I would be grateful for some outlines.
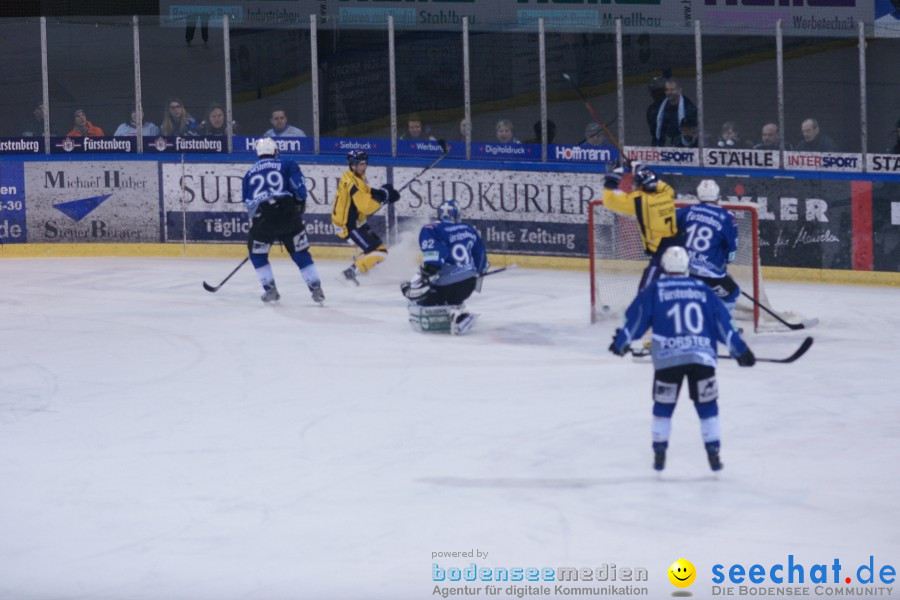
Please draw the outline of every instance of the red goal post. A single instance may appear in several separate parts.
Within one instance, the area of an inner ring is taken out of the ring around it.
[[[602,200],[591,201],[588,223],[591,293],[591,323],[608,318],[621,319],[625,310],[637,293],[641,275],[650,258],[644,251],[636,218],[616,213],[605,208]],[[759,254],[759,222],[757,205],[753,203],[723,203],[718,204],[734,215],[738,230],[738,249],[735,259],[728,267],[729,274],[740,286],[742,291],[753,297],[756,301],[771,306],[766,298],[761,277]],[[734,319],[754,322],[754,330],[760,329],[760,311],[758,305],[741,296],[734,312]],[[675,204],[678,208],[698,203],[678,200]]]

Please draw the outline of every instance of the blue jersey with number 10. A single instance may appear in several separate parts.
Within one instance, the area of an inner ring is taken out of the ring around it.
[[[480,236],[473,227],[465,223],[439,222],[423,226],[418,240],[423,254],[423,263],[440,268],[436,277],[432,281],[433,286],[447,285],[478,276],[487,268],[486,252]]]
[[[725,209],[715,204],[703,203],[687,207],[679,208],[676,214],[677,227],[684,237],[684,245],[690,257],[690,273],[701,277],[720,278],[726,275],[727,264],[733,261],[737,252],[738,235],[734,217]]]
[[[264,202],[274,202],[283,197],[292,197],[304,202],[308,196],[301,170],[295,162],[284,159],[272,158],[264,158],[255,163],[243,178],[242,189],[242,197],[251,221],[260,205]]]
[[[699,364],[716,367],[716,341],[724,343],[734,357],[747,351],[747,346],[733,325],[728,310],[712,289],[701,281],[689,277],[667,276],[650,284],[641,291],[626,311],[624,326],[619,330],[615,340],[616,347],[620,350],[641,337],[652,326],[651,352],[656,370],[690,364]]]

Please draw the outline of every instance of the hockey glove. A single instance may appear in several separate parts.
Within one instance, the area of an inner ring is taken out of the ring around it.
[[[381,204],[387,203],[389,198],[389,194],[387,190],[379,188],[371,189],[371,195],[374,200]]]
[[[387,202],[392,204],[400,199],[400,193],[390,184],[385,184],[380,187],[387,193]]]
[[[616,344],[616,338],[618,337],[621,330],[617,329],[613,335],[612,342],[608,349],[612,353],[617,356],[624,356],[626,353],[626,347],[619,349]]]
[[[622,179],[623,174],[620,170],[620,168],[618,168],[607,174],[604,179],[604,188],[612,190],[618,189],[620,183]]]
[[[405,297],[413,301],[414,301],[426,295],[430,289],[430,277],[421,270],[411,281],[401,284],[401,291]]]
[[[749,348],[745,352],[735,358],[739,366],[744,367],[750,367],[754,366],[756,361],[755,356]]]

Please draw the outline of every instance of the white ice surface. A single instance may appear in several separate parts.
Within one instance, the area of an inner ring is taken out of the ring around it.
[[[234,259],[5,259],[0,262],[0,599],[279,599],[432,598],[432,564],[467,567],[471,559],[432,559],[432,552],[476,549],[490,553],[479,567],[597,567],[605,563],[650,569],[650,597],[670,597],[666,569],[679,556],[693,561],[699,572],[694,598],[709,597],[712,564],[798,562],[900,563],[897,505],[900,494],[900,381],[896,358],[900,316],[895,289],[768,283],[769,297],[776,306],[820,318],[812,350],[793,365],[760,364],[749,370],[724,360],[719,369],[724,471],[714,477],[706,464],[697,418],[684,390],[675,416],[668,465],[660,477],[650,468],[650,367],[606,352],[615,323],[589,324],[587,274],[520,269],[490,278],[468,306],[481,315],[470,337],[414,334],[397,285],[410,266],[385,264],[356,290],[335,282],[343,263],[321,262],[327,306],[314,306],[295,266],[285,259],[272,262],[283,300],[276,306],[263,306],[251,267],[245,267],[215,295],[201,289],[201,280],[217,283],[238,263]],[[747,335],[758,356],[786,357],[807,332]]]

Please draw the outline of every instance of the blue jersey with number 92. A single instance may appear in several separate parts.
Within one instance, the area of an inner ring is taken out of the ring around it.
[[[307,197],[307,192],[301,170],[295,162],[284,159],[272,158],[264,158],[253,165],[244,177],[242,185],[242,193],[243,201],[251,221],[260,205],[265,202],[275,203],[280,198],[287,197],[305,201]]]
[[[484,245],[478,233],[472,226],[465,223],[436,222],[423,227],[420,233],[419,242],[425,264],[440,268],[438,274],[432,281],[433,286],[447,285],[477,276],[487,269],[487,260]]]

